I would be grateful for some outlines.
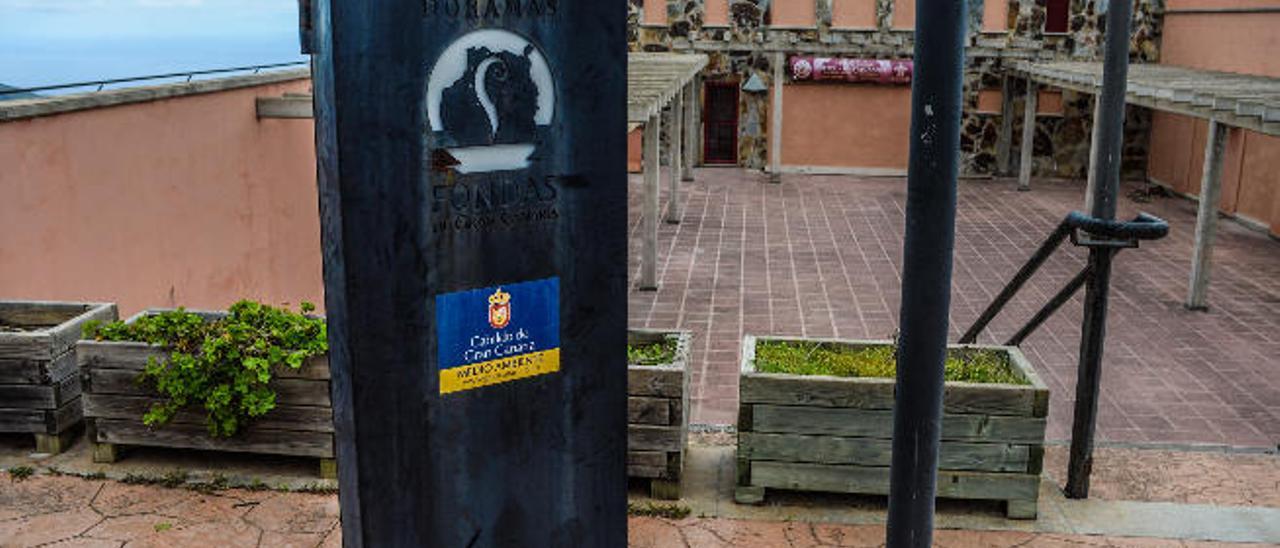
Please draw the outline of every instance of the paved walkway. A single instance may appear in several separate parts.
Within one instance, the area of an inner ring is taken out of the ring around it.
[[[698,170],[696,183],[686,183],[682,224],[660,226],[659,291],[630,293],[631,326],[691,329],[696,335],[693,364],[693,419],[695,423],[732,424],[736,421],[738,354],[743,333],[885,339],[894,333],[898,316],[905,180],[828,176],[785,176],[781,185],[767,185],[759,172],[710,168]],[[1144,210],[1170,220],[1170,237],[1121,254],[1115,265],[1098,432],[1100,441],[1130,443],[1200,443],[1275,448],[1280,440],[1280,243],[1228,221],[1220,225],[1208,314],[1183,310],[1192,245],[1196,204],[1183,199],[1155,197],[1143,204],[1126,197],[1119,202],[1122,217]],[[1031,192],[1017,192],[1011,180],[961,182],[952,304],[952,340],[964,330],[1068,211],[1082,207],[1082,183],[1035,181]],[[1022,345],[1052,391],[1049,439],[1069,438],[1082,305],[1079,295]],[[1067,245],[1053,258],[978,340],[987,343],[1002,342],[1082,267],[1085,252]],[[632,176],[632,269],[638,274],[640,179]]]
[[[1082,546],[1149,547],[1277,546],[1260,543],[1228,544],[1220,541],[1280,541],[1280,461],[1276,455],[1100,448],[1093,481],[1095,497],[1086,501],[1065,500],[1055,487],[1066,449],[1049,446],[1038,520],[1006,520],[998,504],[951,501],[939,502],[935,545],[947,547]],[[113,480],[50,474],[48,458],[29,462],[35,474],[24,478],[0,471],[0,548],[53,547],[336,547],[341,545],[337,496],[331,493],[282,492],[239,488],[208,489],[208,469],[186,477],[167,467],[121,474],[118,465],[106,468]],[[628,523],[629,545],[636,548],[746,548],[883,546],[885,497],[773,493],[765,506],[743,506],[732,503],[733,449],[711,436],[695,436],[685,471],[685,499],[677,503],[692,513],[685,519],[631,516]],[[262,485],[261,478],[243,476],[229,481],[239,485]]]
[[[188,490],[61,477],[41,476],[16,483],[0,476],[0,547],[101,548],[181,547],[185,548],[294,547],[341,547],[336,495],[329,495],[232,490],[205,494]],[[633,516],[629,521],[629,545],[636,548],[693,548],[869,547],[884,546],[884,528],[879,525],[816,524],[803,522],[697,518],[676,520]],[[935,546],[957,547],[990,546],[1206,547],[1251,545],[1162,539],[1110,537],[1031,532],[939,530]]]

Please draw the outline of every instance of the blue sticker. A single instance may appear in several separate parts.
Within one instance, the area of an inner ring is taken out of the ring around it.
[[[440,394],[458,392],[535,376],[559,372],[560,363],[559,314],[559,281],[557,277],[444,294],[436,296],[436,315]]]

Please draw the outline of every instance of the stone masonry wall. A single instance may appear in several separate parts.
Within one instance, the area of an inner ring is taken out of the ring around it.
[[[748,82],[754,75],[766,86],[772,86],[772,64],[775,53],[881,58],[911,58],[913,47],[913,31],[893,29],[893,0],[877,0],[876,30],[832,29],[832,0],[815,0],[816,24],[811,28],[771,28],[768,24],[768,8],[770,0],[729,0],[729,25],[706,26],[704,0],[630,0],[628,18],[630,47],[635,51],[703,52],[711,58],[704,79]],[[962,124],[962,171],[969,175],[994,174],[1000,113],[978,113],[978,93],[985,89],[1000,90],[1005,64],[1023,60],[1065,60],[1100,61],[1106,15],[1097,11],[1107,0],[1072,0],[1069,34],[1044,34],[1045,6],[1036,0],[1009,0],[1010,29],[1002,33],[982,33],[983,0],[970,2],[968,50]],[[1083,178],[1087,172],[1093,105],[1093,96],[1062,90],[1063,110],[1061,116],[1038,116],[1034,143],[1035,175]],[[767,165],[769,92],[740,92],[739,161],[744,167],[761,169]],[[1134,33],[1130,54],[1133,62],[1156,62],[1158,57],[1163,0],[1134,0]],[[1132,108],[1127,111],[1124,168],[1126,177],[1141,177],[1145,169],[1150,115],[1146,109]],[[1015,87],[1012,169],[1016,172],[1021,131],[1023,85]],[[663,25],[646,25],[641,14],[644,1],[666,1],[668,21]]]

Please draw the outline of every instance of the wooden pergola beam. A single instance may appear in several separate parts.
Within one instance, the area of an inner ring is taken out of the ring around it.
[[[1193,310],[1206,310],[1213,248],[1216,232],[1224,151],[1229,127],[1237,127],[1272,136],[1280,136],[1280,78],[1210,71],[1156,64],[1138,64],[1130,66],[1127,83],[1126,102],[1140,107],[1207,120],[1209,127],[1205,148],[1196,226],[1196,234],[1186,307]],[[1067,62],[1023,62],[1014,64],[1013,74],[1028,79],[1029,83],[1037,83],[1096,95],[1101,87],[1101,63]],[[1097,148],[1094,142],[1091,146],[1091,165]]]

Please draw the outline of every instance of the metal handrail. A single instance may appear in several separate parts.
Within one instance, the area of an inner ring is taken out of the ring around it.
[[[1014,276],[968,330],[959,338],[959,344],[973,344],[977,337],[1030,278],[1069,236],[1073,244],[1084,247],[1109,247],[1119,249],[1137,247],[1138,241],[1160,239],[1168,234],[1168,223],[1158,217],[1143,212],[1130,221],[1116,221],[1097,218],[1074,210],[1066,216]],[[1087,265],[1057,293],[1015,334],[1004,344],[1008,346],[1018,346],[1078,291],[1087,282],[1091,270]],[[1100,237],[1109,239],[1092,239]]]
[[[100,80],[26,88],[0,90],[0,96],[21,93],[28,93],[94,86],[98,86],[95,91],[101,91],[106,85],[113,84],[154,80],[161,79],[186,77],[188,83],[195,76],[235,72],[251,71],[255,74],[264,69],[269,69],[305,65],[310,61],[290,62],[193,71],[111,79]]]

